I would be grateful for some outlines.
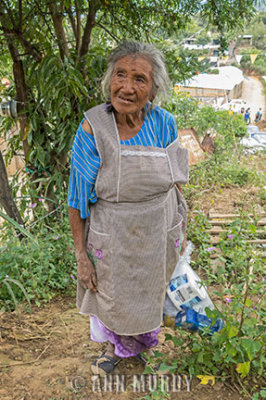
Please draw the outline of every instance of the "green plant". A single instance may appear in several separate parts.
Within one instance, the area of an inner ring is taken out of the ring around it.
[[[9,276],[7,275],[1,280],[0,281],[0,286],[3,285],[5,286],[13,302],[13,304],[15,307],[15,309],[18,305],[18,301],[14,292],[14,289],[12,289],[12,284],[16,286],[15,287],[19,288],[25,297],[30,307],[31,305],[30,300],[27,293],[22,284],[18,281],[14,279],[9,278]]]
[[[210,264],[210,253],[209,249],[211,248],[211,237],[208,231],[211,226],[205,214],[201,210],[195,209],[192,216],[190,218],[188,225],[187,232],[187,236],[189,240],[191,240],[195,247],[193,258],[190,265],[194,268],[201,268],[206,269]]]
[[[221,236],[217,248],[220,264],[215,273],[210,265],[205,266],[206,277],[214,280],[219,289],[212,293],[216,296],[216,306],[214,310],[206,309],[207,316],[215,321],[219,317],[225,322],[224,329],[209,336],[208,328],[198,333],[191,333],[177,327],[176,334],[166,334],[165,340],[171,340],[179,350],[174,362],[164,361],[172,372],[209,375],[213,375],[222,380],[229,378],[240,385],[245,393],[249,393],[244,381],[249,377],[250,381],[258,382],[263,379],[266,359],[263,349],[265,344],[265,331],[263,322],[265,317],[265,306],[263,298],[263,264],[261,254],[253,248],[248,240],[257,238],[258,218],[241,213],[240,217],[235,219]],[[202,257],[204,253],[204,246],[200,246],[202,241],[209,245],[203,230],[207,228],[205,217],[197,211],[195,219],[191,223],[191,238],[200,248]],[[163,360],[159,356],[152,360],[153,366]],[[214,247],[206,250],[212,251]]]
[[[14,309],[14,296],[17,302],[21,302],[26,291],[27,295],[27,299],[39,306],[43,302],[48,302],[59,293],[74,293],[74,284],[76,280],[76,263],[72,238],[66,214],[63,210],[62,215],[52,219],[50,215],[35,222],[31,228],[30,237],[24,237],[21,241],[14,235],[11,226],[6,224],[2,230],[5,229],[5,238],[1,241],[0,256],[0,262],[1,266],[0,275],[0,281],[8,279],[15,283],[12,288],[13,296],[10,300],[10,290],[6,284],[0,286],[1,309]]]
[[[258,193],[258,197],[262,205],[264,205],[266,202],[266,188],[264,187],[260,188],[260,189]]]
[[[180,129],[193,127],[200,137],[204,136],[208,131],[212,131],[217,134],[215,140],[219,151],[227,151],[236,147],[237,139],[247,135],[247,128],[241,116],[237,114],[229,115],[227,111],[217,111],[213,108],[202,104],[190,95],[176,89],[176,90],[172,95],[166,106],[167,109],[174,114],[178,123],[178,127]]]

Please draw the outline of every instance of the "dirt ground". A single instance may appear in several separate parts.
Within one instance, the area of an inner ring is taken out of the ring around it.
[[[54,400],[121,399],[142,399],[146,395],[140,391],[133,391],[133,378],[142,373],[144,368],[140,362],[133,358],[122,361],[116,369],[116,374],[121,374],[126,376],[125,392],[117,393],[116,377],[114,375],[114,382],[113,387],[109,387],[110,391],[104,392],[104,379],[98,380],[95,393],[93,389],[94,378],[90,370],[90,364],[104,348],[104,344],[99,344],[89,341],[89,319],[78,314],[73,298],[58,299],[41,309],[35,309],[30,315],[22,312],[7,313],[1,314],[1,332],[0,351],[1,365],[0,380],[1,384],[0,391],[0,400]],[[169,390],[172,399],[203,400],[210,399],[214,397],[218,400],[228,399],[233,400],[244,399],[236,387],[218,381],[212,386],[209,382],[207,386],[200,384],[200,380],[193,376],[191,387],[183,377],[180,391],[170,378]],[[171,328],[163,327],[160,334],[158,350],[165,353],[171,358],[177,357],[177,349],[168,341],[164,343],[164,336],[166,332],[173,333]],[[100,386],[102,392],[97,391]]]
[[[247,105],[250,107],[251,111],[251,116],[252,124],[254,121],[256,112],[262,107],[263,117],[265,119],[266,106],[263,91],[263,87],[261,83],[257,77],[249,76],[245,76],[243,88],[243,92],[241,96],[242,99],[246,101]]]
[[[41,308],[33,307],[32,312],[28,313],[21,310],[11,313],[1,312],[0,318],[0,400],[53,400],[124,399],[135,400],[144,398],[145,393],[138,391],[134,391],[133,380],[144,371],[143,365],[135,358],[123,360],[116,369],[116,374],[125,377],[125,391],[117,393],[116,375],[112,387],[109,381],[108,391],[104,391],[104,382],[91,374],[90,363],[104,350],[104,344],[97,344],[89,340],[89,319],[79,314],[75,306],[75,298],[64,297],[57,299]],[[203,385],[197,377],[192,377],[191,388],[185,378],[180,376],[182,385],[179,391],[177,386],[170,380],[169,394],[171,399],[200,400],[214,399],[221,400],[238,400],[245,399],[239,388],[227,382],[221,382],[217,378],[214,385],[209,384]],[[248,208],[256,202],[257,188],[250,186],[241,189],[237,188],[224,188],[220,191],[203,193],[200,200],[204,213],[212,212],[229,213],[237,211],[237,207],[241,204]],[[162,327],[158,349],[170,359],[182,357],[170,341],[164,342],[165,333],[173,333],[173,329],[168,327]],[[261,156],[247,157],[247,164],[253,165],[257,170],[266,171],[266,165]],[[257,205],[258,212],[262,210],[262,205]]]

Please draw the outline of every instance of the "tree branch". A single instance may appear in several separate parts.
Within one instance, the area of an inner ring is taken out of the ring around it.
[[[69,52],[67,44],[67,42],[63,25],[63,14],[59,11],[56,9],[56,5],[55,4],[50,2],[48,5],[51,15],[51,17],[53,21],[55,31],[58,43],[60,54],[60,56],[62,60],[63,61],[65,57],[69,58]]]
[[[18,28],[21,33],[22,30],[23,21],[22,6],[22,0],[18,0],[18,5],[19,15],[19,19]]]
[[[95,24],[104,30],[117,42],[119,42],[119,38],[118,38],[113,34],[103,25],[99,22],[98,22]]]
[[[13,72],[16,90],[17,97],[17,101],[25,106],[27,103],[27,95],[28,89],[25,80],[25,75],[23,65],[19,55],[18,51],[13,42],[10,36],[7,36],[6,38],[10,54],[12,58],[13,62]],[[26,134],[26,128],[28,120],[25,111],[20,112],[19,126],[20,124],[20,135],[22,142],[24,153],[25,158],[27,160],[30,149],[25,132]]]
[[[9,6],[7,5],[6,4],[5,0],[3,0],[3,5],[4,3],[5,10],[7,13],[14,28],[16,27],[15,20],[12,12]],[[3,12],[2,10],[1,13]]]
[[[15,36],[20,43],[21,43],[28,53],[32,55],[34,59],[38,62],[40,62],[41,58],[42,58],[40,53],[34,45],[27,41],[23,35],[23,32],[16,26],[11,10],[7,9],[6,10],[10,19],[10,21],[13,27],[12,29],[8,27],[7,14],[3,12],[0,12],[0,18],[1,28],[4,34],[5,38],[10,40],[12,36]]]
[[[95,24],[95,19],[96,13],[99,8],[99,4],[97,0],[90,0],[89,5],[89,11],[87,17],[85,26],[82,39],[79,53],[79,57],[81,58],[87,54],[89,47],[91,35],[92,30]]]
[[[69,18],[72,28],[75,38],[76,40],[77,38],[77,33],[76,20],[75,20],[71,6],[66,9],[66,10],[69,17]]]
[[[77,1],[78,0],[75,0],[76,19],[76,34],[77,32],[76,41],[76,46],[77,54],[79,54],[81,42],[81,15],[79,5]]]
[[[11,37],[11,36],[15,36],[20,43],[21,43],[27,52],[29,54],[38,62],[40,62],[42,58],[40,53],[36,48],[35,46],[31,44],[24,38],[22,34],[21,34],[17,31],[5,28],[2,24],[2,29],[4,33]],[[1,21],[1,17],[0,19]]]
[[[46,15],[42,10],[38,0],[34,0],[35,4],[39,11],[40,15],[44,21],[44,22],[46,25],[52,37],[55,39],[55,37],[54,33],[53,33],[49,23],[49,21],[47,21],[46,16]],[[50,17],[50,14],[49,15]]]

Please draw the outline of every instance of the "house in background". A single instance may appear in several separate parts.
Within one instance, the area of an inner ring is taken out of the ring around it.
[[[252,44],[252,39],[253,35],[245,34],[247,35],[239,35],[238,37],[241,41],[241,47],[250,47]]]
[[[227,101],[233,98],[239,98],[242,93],[244,77],[241,70],[232,66],[225,66],[215,69],[220,73],[201,73],[181,83],[177,84],[176,88],[182,92],[186,92],[204,103],[209,103],[215,101],[217,105]]]

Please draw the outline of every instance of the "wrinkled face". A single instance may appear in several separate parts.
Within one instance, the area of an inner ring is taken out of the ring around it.
[[[130,114],[138,112],[143,108],[150,98],[152,94],[153,74],[152,65],[147,59],[140,57],[125,56],[116,62],[114,70],[112,75],[110,87],[111,99],[111,103],[117,112],[123,114]]]

